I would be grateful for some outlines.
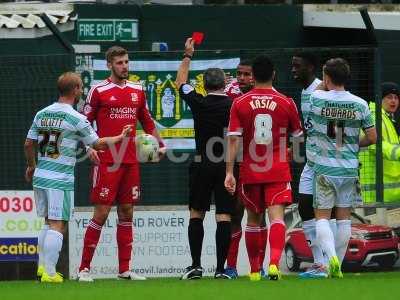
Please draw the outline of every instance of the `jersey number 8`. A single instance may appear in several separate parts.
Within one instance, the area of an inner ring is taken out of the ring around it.
[[[255,143],[258,144],[263,145],[267,145],[271,143],[272,141],[272,119],[270,115],[268,114],[257,114],[254,121],[255,132],[254,130],[254,135]]]

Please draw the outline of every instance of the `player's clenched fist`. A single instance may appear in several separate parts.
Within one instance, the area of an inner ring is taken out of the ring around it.
[[[236,180],[233,174],[227,173],[226,176],[225,180],[224,185],[226,189],[230,194],[234,194],[236,189]]]

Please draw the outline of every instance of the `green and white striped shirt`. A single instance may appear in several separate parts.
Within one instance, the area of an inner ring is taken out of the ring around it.
[[[38,141],[38,163],[35,170],[33,178],[33,186],[38,188],[62,190],[74,190],[74,169],[76,161],[77,144],[80,140],[86,145],[90,145],[98,140],[98,136],[91,126],[86,117],[75,111],[71,105],[57,102],[38,112],[28,133],[27,138]]]
[[[374,127],[374,122],[366,101],[346,91],[325,91],[317,90],[310,96],[311,109],[310,113],[313,131],[313,141],[315,145],[316,154],[313,168],[316,173],[332,176],[345,177],[358,177],[358,158],[360,129],[366,129]]]
[[[310,116],[309,117],[311,106],[310,101],[310,97],[317,87],[321,82],[321,79],[315,78],[313,82],[305,89],[302,90],[301,95],[301,108],[303,119],[304,127],[306,131],[307,136],[306,143],[306,152],[307,162],[311,167],[314,162],[315,153],[314,144],[312,140],[312,124]]]

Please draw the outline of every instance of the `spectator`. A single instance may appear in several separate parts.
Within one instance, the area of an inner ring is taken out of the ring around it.
[[[382,95],[382,148],[383,164],[384,202],[400,202],[400,140],[395,127],[394,115],[399,108],[400,88],[396,83],[390,82],[386,82],[381,85]],[[371,144],[367,149],[360,152],[359,160],[361,164],[360,173],[362,195],[364,203],[372,203],[381,199],[376,199],[376,146]],[[375,103],[371,102],[369,106],[373,117],[375,117]]]

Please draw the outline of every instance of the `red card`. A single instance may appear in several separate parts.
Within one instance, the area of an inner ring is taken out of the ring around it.
[[[202,43],[204,37],[204,33],[202,32],[193,32],[192,37],[192,38],[194,42],[194,43],[198,45]]]

